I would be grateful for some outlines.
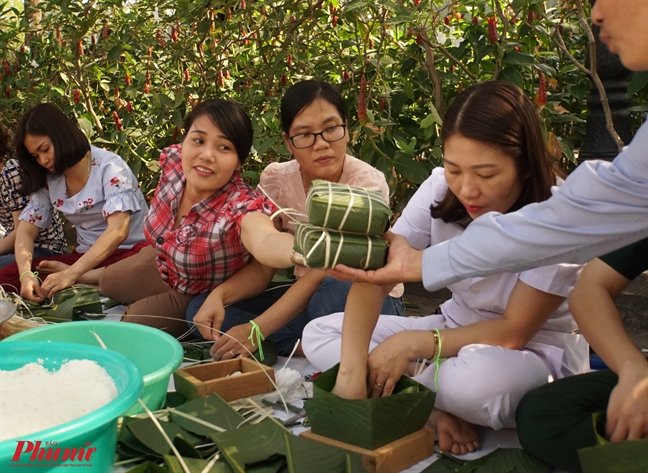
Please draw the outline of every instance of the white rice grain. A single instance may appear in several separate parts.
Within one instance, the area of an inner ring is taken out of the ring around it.
[[[98,409],[117,397],[118,391],[112,378],[97,362],[89,360],[71,360],[62,364],[58,371],[49,371],[38,363],[30,363],[17,370],[7,371],[0,370],[0,441],[11,439],[48,429],[75,419]]]

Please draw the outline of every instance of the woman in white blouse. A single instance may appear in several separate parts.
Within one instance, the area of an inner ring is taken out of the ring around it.
[[[449,286],[454,296],[440,307],[440,314],[419,318],[379,316],[379,297],[391,288],[361,283],[352,287],[344,312],[312,321],[304,331],[304,352],[315,366],[324,371],[340,361],[338,378],[333,392],[345,398],[390,396],[397,380],[405,373],[437,392],[436,403],[430,421],[436,431],[440,448],[458,455],[473,451],[480,446],[475,424],[495,428],[514,427],[516,405],[526,392],[553,379],[581,372],[588,368],[587,346],[582,337],[571,333],[577,328],[565,301],[577,279],[580,266],[558,264],[519,273],[502,273],[483,278],[470,278]],[[442,135],[444,150],[444,168],[437,168],[418,190],[393,228],[393,232],[404,236],[418,250],[457,237],[476,218],[490,211],[510,212],[530,203],[547,199],[557,178],[533,105],[520,89],[506,82],[490,81],[473,86],[458,96],[446,113]]]
[[[15,249],[16,263],[0,269],[0,284],[9,289],[20,287],[20,293],[26,299],[39,302],[55,293],[72,285],[92,268],[107,266],[136,253],[146,244],[143,234],[143,220],[148,208],[135,176],[128,165],[116,154],[90,145],[85,135],[65,114],[52,104],[45,103],[34,106],[24,114],[16,128],[15,147],[20,169],[22,185],[19,191],[24,195],[31,195],[30,201],[21,214],[16,236]],[[61,212],[77,229],[77,247],[72,254],[33,259],[34,240],[42,229],[49,226],[55,211]],[[38,272],[45,273],[52,272],[45,278],[39,277]]]

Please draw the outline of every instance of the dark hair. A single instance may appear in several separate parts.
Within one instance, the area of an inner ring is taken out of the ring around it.
[[[43,103],[33,107],[22,116],[17,126],[14,138],[14,144],[16,155],[20,165],[21,185],[19,192],[24,195],[28,195],[45,186],[48,171],[38,163],[25,147],[24,142],[26,135],[47,136],[51,140],[54,150],[54,173],[60,175],[83,159],[90,149],[89,140],[73,121],[69,118],[57,107],[49,103]]]
[[[290,87],[283,96],[281,103],[281,126],[283,131],[288,134],[291,126],[296,116],[316,100],[320,98],[327,101],[336,108],[342,119],[346,122],[347,118],[346,108],[342,96],[336,87],[329,83],[319,80],[302,81]]]
[[[222,99],[208,99],[198,105],[185,117],[184,128],[185,138],[188,133],[194,121],[201,116],[206,115],[211,121],[234,145],[237,152],[239,163],[242,165],[249,155],[253,140],[253,128],[249,117],[241,105],[236,102]]]
[[[550,187],[556,183],[557,172],[544,140],[538,117],[532,102],[519,87],[503,81],[487,81],[472,86],[459,95],[448,109],[445,115],[441,136],[443,144],[453,136],[458,135],[482,143],[498,150],[514,159],[518,175],[523,181],[522,191],[518,199],[507,212],[512,212],[530,203],[543,201],[549,198],[551,194]],[[433,218],[440,218],[447,223],[455,223],[465,228],[472,220],[467,211],[456,196],[448,189],[443,199],[438,203],[433,203],[430,209]]]
[[[10,155],[12,150],[10,143],[10,137],[7,128],[0,122],[0,163],[4,162]]]

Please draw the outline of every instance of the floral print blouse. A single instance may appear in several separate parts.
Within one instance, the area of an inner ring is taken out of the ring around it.
[[[144,241],[143,223],[148,207],[145,199],[140,189],[136,178],[128,165],[117,154],[92,146],[91,147],[92,164],[87,184],[81,191],[71,197],[67,196],[67,189],[64,176],[49,173],[46,186],[32,195],[30,202],[21,214],[20,218],[41,228],[47,228],[51,223],[54,208],[62,213],[77,229],[77,252],[85,254],[107,228],[106,218],[114,212],[130,212],[130,233],[118,249],[130,249],[137,243]]]
[[[14,223],[12,213],[19,210],[23,210],[28,204],[29,198],[21,195],[18,191],[21,185],[20,172],[18,161],[14,159],[9,159],[0,172],[0,195],[1,199],[0,212],[0,224],[5,230],[5,236],[14,230]],[[65,240],[61,218],[59,214],[55,213],[51,225],[42,230],[38,235],[34,243],[35,247],[49,250],[57,254],[64,254],[67,250],[67,244]]]

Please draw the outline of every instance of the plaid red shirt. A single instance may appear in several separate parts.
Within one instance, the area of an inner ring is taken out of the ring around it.
[[[158,269],[166,284],[183,294],[195,295],[210,291],[226,280],[249,261],[251,255],[244,247],[240,238],[240,226],[242,218],[249,212],[262,212],[270,216],[276,208],[269,200],[246,184],[237,171],[224,187],[208,198],[193,206],[183,218],[178,228],[174,230],[173,225],[185,186],[185,177],[182,170],[181,157],[181,145],[173,145],[162,150],[160,161],[162,172],[144,226],[145,236],[156,249]]]

